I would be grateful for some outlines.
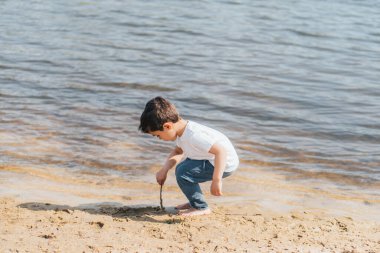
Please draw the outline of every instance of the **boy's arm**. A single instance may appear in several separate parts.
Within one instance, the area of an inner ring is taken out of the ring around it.
[[[211,194],[217,196],[221,196],[222,194],[222,178],[226,165],[226,161],[227,153],[224,147],[217,143],[210,148],[209,153],[211,153],[215,155],[214,167],[214,171],[213,176],[211,187]]]
[[[177,146],[171,151],[171,152],[169,155],[160,171],[157,172],[156,177],[158,184],[163,185],[166,180],[167,175],[168,171],[172,168],[178,163],[180,162],[183,156],[183,150]]]

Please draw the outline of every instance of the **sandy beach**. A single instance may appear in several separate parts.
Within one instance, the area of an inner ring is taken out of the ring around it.
[[[184,197],[177,187],[173,175],[169,176],[163,192],[165,211],[159,210],[159,187],[154,181],[154,174],[158,167],[151,167],[152,176],[146,181],[129,180],[107,175],[89,175],[75,174],[56,169],[7,166],[2,166],[0,206],[0,252],[253,252],[380,252],[380,223],[378,217],[379,200],[374,196],[347,190],[342,191],[335,185],[298,181],[289,181],[287,177],[256,168],[254,179],[245,174],[249,169],[244,167],[223,183],[224,197],[211,197],[208,183],[201,185],[213,211],[210,215],[194,217],[182,217],[175,214],[174,205],[184,202]]]
[[[9,198],[2,198],[0,202],[0,212],[1,216],[0,227],[0,252],[7,252],[346,252],[380,252],[380,225],[375,223],[356,221],[349,217],[339,217],[327,216],[322,213],[294,212],[287,214],[263,213],[253,204],[239,207],[215,208],[212,215],[184,218],[164,212],[152,207],[143,208],[102,206],[92,209],[84,209],[68,206],[62,206],[45,203],[19,203]]]

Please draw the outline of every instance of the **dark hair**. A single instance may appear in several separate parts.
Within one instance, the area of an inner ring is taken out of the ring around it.
[[[156,131],[163,131],[163,127],[164,123],[171,122],[176,123],[180,118],[178,113],[174,105],[167,100],[161,97],[156,97],[148,101],[142,114],[140,118],[140,123],[139,130],[145,133]]]

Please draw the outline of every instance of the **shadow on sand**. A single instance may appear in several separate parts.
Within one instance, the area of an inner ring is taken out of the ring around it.
[[[76,211],[81,211],[96,215],[108,215],[117,218],[121,219],[150,222],[173,224],[176,223],[180,223],[182,220],[179,218],[171,217],[176,214],[174,207],[166,207],[163,211],[157,206],[124,206],[120,203],[110,202],[99,203],[80,205],[76,207],[65,205],[59,205],[47,203],[29,202],[31,203],[24,203],[17,206],[21,208],[25,208],[34,211],[48,211],[65,212],[72,215]],[[160,220],[154,219],[162,215],[167,215],[169,219]]]

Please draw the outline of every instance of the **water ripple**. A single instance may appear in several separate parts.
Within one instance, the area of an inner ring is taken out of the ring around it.
[[[368,183],[375,186],[379,179],[380,104],[378,84],[380,67],[380,35],[377,24],[379,3],[373,0],[355,1],[299,1],[291,4],[279,1],[256,2],[247,0],[235,1],[155,1],[151,2],[110,0],[86,3],[75,0],[65,1],[33,1],[26,5],[22,0],[3,1],[0,10],[0,153],[1,161],[12,166],[39,166],[44,163],[56,168],[65,168],[82,171],[101,170],[118,173],[135,170],[136,175],[161,162],[161,158],[172,146],[168,143],[161,143],[137,132],[139,117],[148,99],[158,95],[165,96],[174,101],[184,118],[196,120],[225,132],[237,146],[243,167],[255,164],[301,178],[308,177],[364,186]]]

